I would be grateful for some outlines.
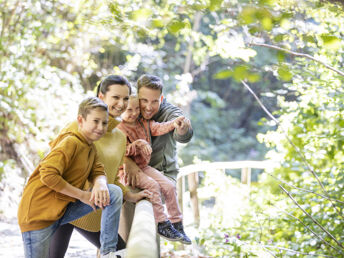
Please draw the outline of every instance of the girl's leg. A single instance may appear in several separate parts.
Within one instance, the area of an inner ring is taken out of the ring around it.
[[[143,169],[144,173],[155,180],[160,186],[163,195],[165,199],[167,210],[169,214],[169,220],[173,223],[178,222],[182,220],[182,214],[179,207],[176,190],[175,184],[169,179],[160,172],[157,170],[149,166],[147,166],[147,167]]]
[[[64,257],[67,250],[74,227],[72,224],[66,224],[61,226],[60,226],[53,235],[50,241],[49,254],[49,258],[62,258]]]
[[[141,189],[145,189],[149,190],[152,194],[151,202],[153,206],[154,216],[157,223],[166,221],[167,220],[167,216],[164,212],[164,208],[161,199],[161,195],[160,191],[161,191],[159,184],[151,177],[144,171],[151,167],[147,167],[143,169],[144,173],[139,173],[139,181],[137,185],[136,186]]]

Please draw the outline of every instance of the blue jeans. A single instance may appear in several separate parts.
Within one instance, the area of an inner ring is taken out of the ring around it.
[[[43,258],[48,257],[50,239],[56,230],[61,225],[63,225],[75,220],[93,211],[92,207],[78,200],[76,202],[68,204],[65,214],[58,220],[51,225],[43,229],[24,232],[22,234],[24,245],[25,258]],[[100,238],[101,248],[100,250],[101,254],[106,254],[110,252],[115,252],[117,244],[119,222],[123,196],[120,187],[108,183],[108,187],[110,196],[110,204],[103,209],[101,219],[101,229]]]

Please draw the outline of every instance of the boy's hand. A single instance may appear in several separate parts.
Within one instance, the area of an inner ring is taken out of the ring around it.
[[[152,199],[152,194],[151,192],[147,190],[144,190],[137,193],[130,192],[130,191],[126,193],[126,195],[124,197],[125,200],[128,201],[133,202],[135,203],[144,198]]]
[[[85,191],[83,191],[83,192],[80,199],[79,200],[84,203],[90,206],[91,206],[94,211],[96,210],[96,208],[93,202],[91,200],[90,202],[91,196],[91,192]]]
[[[110,198],[108,189],[107,184],[103,181],[105,180],[96,180],[94,186],[92,190],[90,199],[88,200],[92,202],[100,208],[102,209],[110,203]]]

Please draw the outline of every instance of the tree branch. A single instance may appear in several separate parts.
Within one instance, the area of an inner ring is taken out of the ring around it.
[[[323,198],[329,200],[341,203],[342,204],[344,204],[344,201],[342,201],[335,199],[331,197],[326,196],[307,189],[301,188],[300,188],[289,183],[284,180],[280,179],[281,178],[276,177],[270,173],[266,172],[264,172],[276,180],[281,182],[295,189],[297,189],[306,192],[311,193],[318,196]]]
[[[299,148],[292,142],[287,133],[282,126],[280,126],[280,122],[272,115],[260,100],[254,92],[249,86],[249,85],[242,80],[242,83],[249,91],[254,97],[257,101],[261,107],[272,120],[278,125],[279,125],[282,131],[288,141],[293,147],[299,155],[301,159],[308,169],[316,179],[318,183],[321,187],[324,193],[328,198],[331,203],[332,207],[335,208],[336,211],[339,216],[344,219],[343,215],[341,213],[338,209],[336,205],[332,202],[330,197],[324,186],[320,180],[318,176],[307,161],[305,157]]]
[[[332,258],[336,258],[335,256],[331,256],[322,254],[312,254],[306,253],[295,251],[295,250],[282,247],[275,246],[271,245],[262,245],[262,247],[269,248],[277,249],[283,251],[281,250],[285,251],[292,252],[295,254],[314,256],[318,256]]]
[[[283,186],[279,185],[279,186],[288,196],[298,207],[298,208],[302,210],[305,215],[306,215],[316,224],[333,240],[337,243],[340,248],[343,249],[341,252],[344,250],[344,248],[340,242],[329,232],[315,219],[305,210],[301,207],[301,206],[293,197]]]
[[[311,232],[319,239],[325,244],[338,251],[341,252],[341,250],[333,246],[325,240],[319,235],[316,233],[303,222],[303,221],[289,213],[285,211],[281,210],[280,211],[297,220],[298,221]]]
[[[257,46],[269,48],[284,52],[285,52],[294,56],[303,57],[314,61],[321,64],[327,68],[337,73],[342,76],[344,76],[344,72],[341,71],[327,64],[319,59],[313,57],[313,56],[306,54],[296,52],[286,49],[276,46],[267,44],[259,43],[251,43],[253,42],[249,43],[249,46]]]
[[[184,66],[184,71],[183,73],[185,74],[189,72],[190,72],[191,65],[192,59],[192,52],[194,41],[194,36],[193,38],[192,33],[193,31],[197,32],[199,30],[200,26],[201,19],[203,15],[201,12],[197,12],[195,15],[194,20],[194,24],[191,33],[191,38],[188,45],[188,50]]]

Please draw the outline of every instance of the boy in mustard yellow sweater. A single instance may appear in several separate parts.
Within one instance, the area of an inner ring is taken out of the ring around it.
[[[79,128],[77,133],[68,132],[61,134],[51,144],[51,151],[40,163],[31,176],[24,190],[18,211],[18,222],[23,236],[25,257],[35,257],[40,258],[48,256],[50,238],[59,226],[79,218],[98,208],[103,209],[101,221],[101,253],[103,257],[112,257],[116,250],[118,225],[123,196],[120,187],[107,183],[103,165],[99,161],[93,142],[101,138],[107,130],[108,116],[107,105],[94,96],[84,100],[80,105],[77,119]],[[87,180],[93,184],[92,191],[82,191],[83,187]]]

